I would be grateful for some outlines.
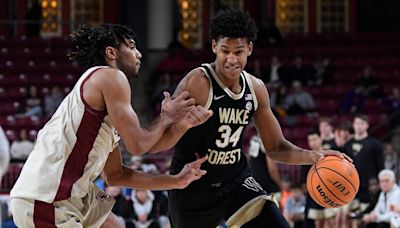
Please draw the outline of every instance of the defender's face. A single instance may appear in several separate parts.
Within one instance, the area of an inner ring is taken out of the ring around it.
[[[225,78],[231,80],[235,80],[240,78],[240,74],[246,65],[248,56],[250,56],[252,52],[253,46],[252,42],[248,42],[246,38],[232,38],[224,37],[217,40],[212,40],[212,49],[216,56],[216,67],[217,75]]]
[[[126,39],[124,43],[123,42],[118,50],[118,55],[116,59],[117,65],[118,68],[122,71],[129,77],[135,77],[138,73],[140,69],[140,67],[142,55],[137,48],[136,45],[135,41],[131,39],[130,40]]]

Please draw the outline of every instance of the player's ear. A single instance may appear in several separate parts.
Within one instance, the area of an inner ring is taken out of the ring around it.
[[[248,50],[248,55],[249,57],[252,53],[253,49],[253,43],[254,42],[250,41],[248,47],[249,52]]]
[[[116,58],[117,52],[116,54],[116,49],[110,46],[108,46],[105,48],[105,52],[106,58],[108,58],[112,60],[115,60]]]
[[[215,55],[217,51],[217,44],[214,38],[212,41],[212,50]]]

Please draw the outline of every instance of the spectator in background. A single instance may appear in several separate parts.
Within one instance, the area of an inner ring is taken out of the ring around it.
[[[395,87],[392,89],[392,93],[388,96],[384,97],[381,101],[388,109],[389,113],[392,117],[390,120],[390,125],[393,127],[399,126],[400,124],[400,112],[399,114],[400,106],[400,91],[399,87]]]
[[[398,152],[393,144],[389,142],[388,142],[384,144],[384,155],[385,161],[384,163],[385,169],[389,169],[393,171],[394,171],[396,176],[400,175],[400,157]]]
[[[341,123],[335,128],[334,135],[335,133],[335,138],[334,138],[337,149],[337,150],[342,151],[344,146],[347,142],[349,140],[353,137],[353,133],[352,135],[353,130],[351,122],[347,121],[345,121]]]
[[[347,142],[342,151],[352,158],[355,166],[358,171],[360,179],[360,186],[356,198],[349,208],[350,211],[354,209],[352,205],[356,206],[360,205],[359,207],[361,211],[365,210],[371,202],[371,197],[368,190],[369,180],[377,177],[379,172],[384,168],[384,162],[383,147],[381,142],[374,138],[368,135],[368,130],[369,126],[368,117],[364,115],[356,115],[353,121],[354,137]]]
[[[156,228],[160,227],[157,216],[156,209],[157,208],[155,204],[154,203],[154,195],[151,191],[147,190],[133,190],[132,193],[131,197],[133,204],[134,219],[133,222],[137,228],[147,227],[150,228]]]
[[[26,100],[25,113],[24,112],[23,116],[40,116],[43,114],[42,107],[42,100],[39,96],[38,94],[37,87],[33,85],[32,84],[29,88],[29,92]]]
[[[315,113],[315,103],[313,98],[311,94],[303,89],[302,87],[302,83],[299,81],[294,81],[292,86],[292,90],[286,98],[285,104],[286,108],[288,114],[293,115],[298,115],[305,114],[314,115]]]
[[[283,210],[285,209],[286,202],[292,195],[292,184],[288,177],[286,176],[285,176],[281,178],[281,197],[279,202],[280,206],[280,209]]]
[[[21,128],[20,133],[18,138],[12,142],[10,151],[11,155],[11,158],[14,160],[26,161],[29,155],[32,151],[34,146],[34,143],[28,139],[27,133],[27,129],[22,129]]]
[[[303,192],[302,187],[301,185],[294,185],[292,189],[292,194],[288,199],[286,202],[284,212],[283,212],[285,217],[289,222],[290,226],[293,228],[301,228],[303,227],[304,215],[306,200],[306,198]]]
[[[307,86],[310,78],[310,68],[307,66],[303,64],[303,60],[302,57],[298,56],[294,58],[292,66],[286,67],[284,68],[282,77],[281,79],[284,84],[289,87],[294,83],[292,82],[297,81],[301,82],[302,85]]]
[[[278,57],[274,55],[274,56],[271,57],[270,65],[267,69],[262,75],[263,76],[263,80],[269,89],[271,87],[276,88],[280,86],[281,86],[282,82],[281,80],[282,68],[283,70],[282,65]]]
[[[363,86],[365,95],[368,98],[379,98],[382,94],[380,82],[379,80],[374,74],[373,68],[370,66],[365,66],[360,77],[358,78],[356,83]]]
[[[45,107],[45,112],[46,116],[51,116],[56,110],[64,98],[59,87],[57,86],[53,86],[51,90],[51,93],[47,95],[46,96],[44,100],[45,104],[44,109]]]
[[[352,220],[351,222],[349,221],[351,225],[351,227],[355,228],[360,227],[361,223],[361,220],[364,216],[365,215],[370,213],[375,207],[378,201],[380,193],[380,189],[379,184],[377,178],[373,178],[369,180],[369,190],[371,197],[371,202],[370,204],[365,210],[357,212],[353,212],[349,214],[348,218]],[[346,220],[341,220],[343,221],[338,221],[339,227],[346,227],[345,224]],[[371,225],[367,227],[371,228]],[[347,207],[347,204],[346,206],[343,207]]]
[[[111,197],[115,198],[115,203],[112,209],[112,211],[117,217],[117,219],[120,225],[128,227],[131,222],[129,222],[129,218],[133,215],[133,210],[131,206],[130,201],[125,199],[125,198],[122,194],[122,188],[118,186],[106,186],[105,188],[105,192]]]
[[[379,224],[375,227],[382,228],[390,228],[390,222],[392,218],[396,216],[396,214],[393,209],[400,206],[400,189],[396,182],[395,174],[392,170],[384,169],[378,175],[381,192],[379,196],[378,201],[373,211],[363,216],[362,221],[366,223],[375,223]]]
[[[319,128],[320,136],[322,140],[322,145],[323,149],[336,149],[337,146],[335,142],[335,135],[333,131],[333,128],[331,119],[326,117],[321,117],[319,121]]]
[[[10,160],[9,147],[9,142],[1,126],[0,127],[0,185],[3,176],[7,171]]]
[[[311,74],[308,83],[308,85],[313,86],[323,86],[332,85],[333,73],[333,68],[330,64],[330,59],[328,58],[317,57],[314,61],[313,67],[311,70]]]
[[[341,107],[341,113],[344,114],[353,114],[361,112],[363,110],[365,99],[366,99],[365,94],[365,90],[363,85],[359,83],[357,83],[355,88],[349,91],[342,102]]]
[[[274,89],[273,87],[270,91],[270,106],[272,110],[276,117],[282,117],[286,115],[286,104],[287,92],[287,88],[285,85],[281,84],[278,88]]]

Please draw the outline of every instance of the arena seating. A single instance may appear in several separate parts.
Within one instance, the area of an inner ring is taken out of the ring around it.
[[[345,95],[354,85],[356,79],[364,66],[372,65],[383,84],[384,92],[388,92],[395,86],[399,85],[400,79],[398,71],[400,64],[400,34],[341,34],[294,36],[287,36],[284,47],[255,47],[253,55],[249,59],[247,71],[253,72],[254,63],[257,59],[264,66],[268,64],[272,55],[277,55],[283,64],[289,64],[295,56],[301,56],[306,64],[311,64],[315,57],[321,56],[330,58],[335,69],[334,79],[335,85],[324,87],[307,88],[315,98],[318,114],[332,117],[335,124],[345,119],[351,120],[352,115],[339,115],[338,110],[341,101]],[[20,129],[27,128],[31,139],[36,137],[37,132],[46,121],[46,117],[34,118],[18,118],[14,116],[24,104],[28,85],[36,85],[39,89],[41,96],[47,94],[53,85],[59,85],[66,94],[71,89],[83,70],[68,59],[67,53],[72,46],[67,38],[38,39],[28,39],[24,37],[8,37],[0,36],[0,124],[5,130],[10,141],[14,140]],[[204,50],[186,51],[177,51],[162,61],[157,69],[157,73],[168,72],[183,75],[192,68],[204,62],[209,62],[214,59],[212,51],[206,46]],[[284,119],[280,119],[286,137],[301,146],[307,147],[304,136],[309,129],[317,127],[317,117],[298,116],[293,124],[287,124]],[[370,115],[372,128],[377,125],[382,126],[372,134],[379,137],[385,134],[388,128],[387,111],[378,100],[369,100],[366,105],[365,114]],[[150,155],[149,160],[165,164],[165,155]]]

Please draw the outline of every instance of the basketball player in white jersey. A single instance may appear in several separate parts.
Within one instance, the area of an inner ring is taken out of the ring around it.
[[[146,128],[141,127],[138,118],[131,105],[131,89],[127,78],[137,75],[140,65],[141,53],[137,50],[133,31],[126,27],[119,25],[104,24],[94,28],[84,26],[77,30],[72,37],[76,52],[71,53],[71,58],[88,67],[87,71],[80,78],[73,89],[66,97],[52,117],[39,132],[36,144],[11,192],[11,205],[14,221],[19,228],[36,227],[40,228],[53,227],[118,227],[115,216],[111,212],[114,200],[94,186],[93,181],[103,172],[108,185],[127,186],[138,189],[166,189],[183,188],[193,181],[202,177],[206,172],[199,167],[207,158],[197,160],[189,164],[177,175],[148,175],[123,166],[117,144],[121,136],[131,154],[139,155],[148,151],[160,138],[168,127],[180,120],[180,126],[189,128],[201,124],[213,114],[200,106],[194,106],[194,100],[189,98],[187,91],[172,100],[167,92],[162,103],[162,113]]]

